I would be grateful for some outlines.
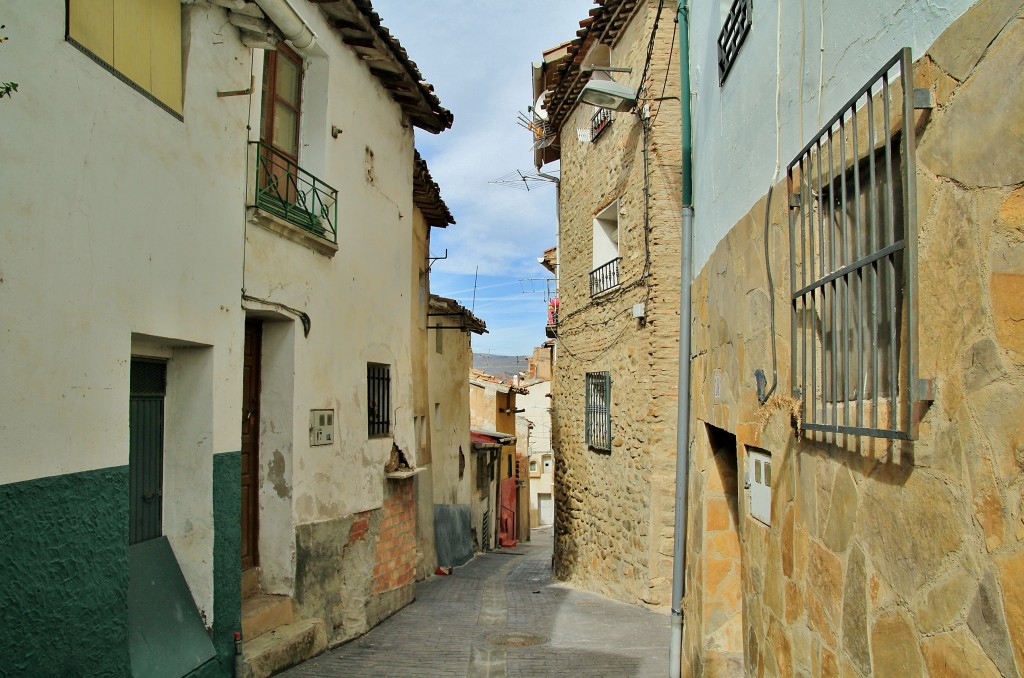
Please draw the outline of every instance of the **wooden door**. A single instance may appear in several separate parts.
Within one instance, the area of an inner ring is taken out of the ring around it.
[[[245,328],[243,375],[241,470],[241,566],[243,570],[258,566],[258,526],[259,504],[258,498],[259,476],[259,419],[262,322],[247,319]]]

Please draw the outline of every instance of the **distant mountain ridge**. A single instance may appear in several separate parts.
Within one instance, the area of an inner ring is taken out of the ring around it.
[[[491,354],[483,354],[473,352],[473,367],[490,375],[506,380],[511,380],[517,373],[528,371],[528,356],[510,356]]]

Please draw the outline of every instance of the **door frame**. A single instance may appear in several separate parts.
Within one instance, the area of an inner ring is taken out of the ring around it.
[[[261,320],[246,318],[245,325],[243,359],[243,385],[241,421],[241,457],[240,500],[241,504],[240,527],[242,552],[241,557],[241,566],[243,570],[259,567],[259,455],[260,401],[262,381],[262,340],[263,324]],[[247,477],[249,492],[246,496]],[[247,553],[245,547],[247,540],[249,548]],[[248,367],[254,368],[250,374]]]

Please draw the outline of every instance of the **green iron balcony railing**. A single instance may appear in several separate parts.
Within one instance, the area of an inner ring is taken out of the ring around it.
[[[281,218],[317,236],[333,243],[337,243],[337,190],[303,169],[292,160],[263,142],[253,141],[258,147],[256,170],[256,207]]]

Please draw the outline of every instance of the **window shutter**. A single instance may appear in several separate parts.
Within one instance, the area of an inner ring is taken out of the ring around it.
[[[114,61],[114,0],[94,0],[90,2],[71,1],[68,6],[68,36],[104,61],[112,65]]]
[[[148,0],[114,0],[114,55],[113,66],[119,71],[143,89],[152,93],[151,60],[150,40],[152,17],[152,2]]]
[[[180,0],[153,0],[150,29],[151,39],[151,72],[152,86],[151,93],[158,99],[177,112],[182,112],[182,67],[181,10]]]

